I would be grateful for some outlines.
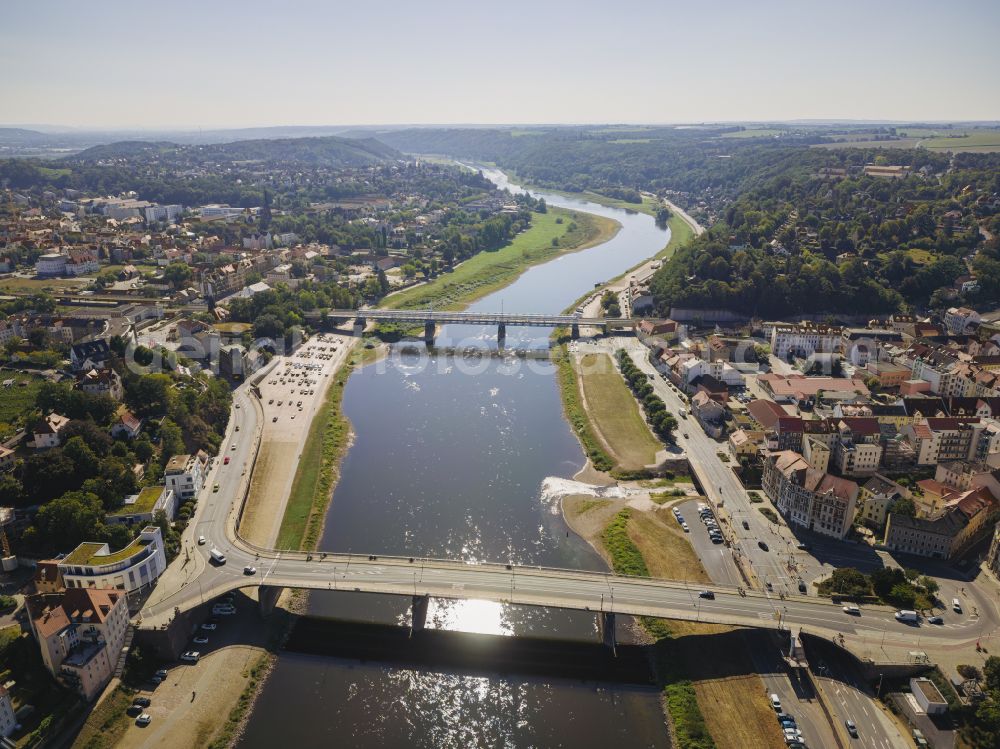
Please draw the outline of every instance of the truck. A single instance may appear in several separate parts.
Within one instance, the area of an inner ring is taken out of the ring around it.
[[[913,610],[900,610],[895,613],[895,617],[898,621],[906,623],[915,623],[919,621],[919,616],[917,612]]]
[[[218,565],[222,565],[226,563],[226,558],[224,554],[216,548],[210,550],[210,554],[212,561]]]

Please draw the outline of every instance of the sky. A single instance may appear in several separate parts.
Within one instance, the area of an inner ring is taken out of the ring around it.
[[[40,123],[87,128],[206,128],[281,125],[574,123],[666,123],[808,119],[940,120],[1000,120],[1000,2],[996,0],[836,0],[654,0],[623,2],[604,0],[277,0],[174,0],[166,4],[113,0],[0,0],[0,124]]]

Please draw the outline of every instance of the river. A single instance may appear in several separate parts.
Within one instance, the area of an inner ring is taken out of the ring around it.
[[[544,361],[492,356],[456,357],[395,348],[388,360],[356,371],[346,383],[343,407],[356,432],[332,500],[319,549],[495,561],[602,570],[603,560],[581,539],[568,531],[556,504],[542,500],[541,486],[546,476],[571,477],[584,465],[583,452],[564,418],[552,366]],[[658,696],[654,690],[549,679],[425,671],[283,652],[257,703],[239,746],[245,749],[277,746],[430,747],[668,746]],[[560,312],[597,284],[626,270],[662,249],[670,236],[648,216],[541,192],[548,204],[608,216],[623,224],[616,237],[600,245],[529,268],[516,282],[470,306],[474,311]],[[596,639],[596,623],[591,615],[474,601],[456,602],[432,600],[427,626],[471,632]],[[407,623],[409,599],[349,593],[312,593],[309,613],[361,621]],[[495,341],[496,329],[447,325],[438,336],[439,346]],[[507,348],[547,346],[549,329],[508,329]],[[519,191],[500,171],[483,169],[487,176],[500,186]]]

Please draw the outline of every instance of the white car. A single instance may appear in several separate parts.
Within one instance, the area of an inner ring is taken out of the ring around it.
[[[151,722],[151,716],[147,713],[143,713],[137,717],[135,723],[139,726],[148,726]]]
[[[186,651],[180,656],[180,660],[184,662],[193,663],[197,663],[200,658],[200,651]]]
[[[199,535],[197,541],[198,545],[204,545],[206,544],[206,540],[204,536],[203,535]]]
[[[257,569],[253,566],[249,565],[244,568],[244,575],[256,575]]]

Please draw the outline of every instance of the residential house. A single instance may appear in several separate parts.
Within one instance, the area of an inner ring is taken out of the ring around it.
[[[112,353],[107,339],[98,338],[90,341],[74,344],[70,350],[71,363],[73,370],[77,372],[92,369],[105,369]]]
[[[121,401],[124,396],[124,390],[121,378],[114,369],[90,369],[79,374],[77,379],[76,388],[91,395],[106,396],[115,401]]]
[[[724,428],[725,407],[711,398],[704,392],[698,392],[690,400],[691,412],[706,433],[715,438],[721,436]]]
[[[27,597],[26,604],[30,628],[39,646],[43,663],[54,677],[89,701],[97,697],[112,677],[124,646],[129,623],[129,618],[125,595],[115,589],[68,589],[62,593],[35,594]]]
[[[0,737],[8,737],[16,731],[19,725],[17,721],[9,691],[2,685],[0,685]]]
[[[69,418],[57,414],[53,412],[48,415],[35,424],[32,431],[34,442],[34,446],[36,450],[48,449],[59,446],[61,442],[60,434],[65,427],[70,422]]]
[[[173,456],[168,462],[165,468],[164,477],[166,487],[173,492],[181,502],[196,496],[203,489],[204,479],[204,467],[202,461],[196,456],[185,454]]]
[[[107,513],[107,521],[112,524],[134,525],[152,523],[157,512],[163,511],[167,519],[172,522],[175,518],[177,507],[177,500],[173,491],[163,486],[150,486],[142,489],[140,493],[126,497],[121,506]]]
[[[135,415],[129,410],[122,407],[119,411],[117,419],[110,429],[110,433],[112,437],[133,440],[139,436],[143,424],[143,420]]]

